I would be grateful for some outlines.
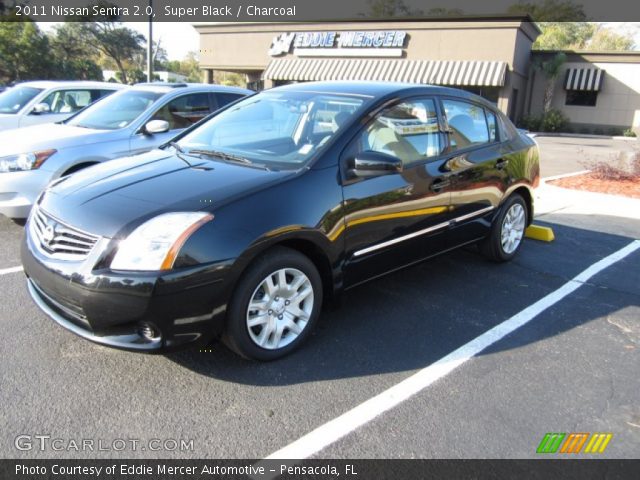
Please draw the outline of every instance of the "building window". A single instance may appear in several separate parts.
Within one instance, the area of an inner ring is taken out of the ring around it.
[[[566,92],[566,100],[565,104],[571,106],[596,106],[598,91],[582,91],[570,90]]]

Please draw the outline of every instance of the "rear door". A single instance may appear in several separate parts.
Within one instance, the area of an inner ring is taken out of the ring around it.
[[[489,221],[502,199],[508,186],[509,179],[506,170],[508,160],[505,156],[507,152],[501,141],[496,115],[492,110],[480,104],[456,98],[442,97],[441,106],[447,126],[447,143],[445,169],[450,172],[451,186],[451,223],[447,247],[458,245],[486,235],[490,227]]]
[[[445,233],[449,218],[450,192],[448,173],[444,168],[446,158],[442,157],[445,141],[438,115],[438,105],[435,99],[427,96],[404,100],[381,111],[357,134],[341,158],[341,167],[345,173],[349,162],[358,152],[373,151],[394,156],[402,161],[403,172],[375,177],[343,180],[345,218],[346,285],[352,285],[439,252],[445,247]]]

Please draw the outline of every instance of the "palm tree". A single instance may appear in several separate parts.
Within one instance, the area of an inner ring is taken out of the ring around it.
[[[566,61],[566,53],[561,52],[548,59],[544,60],[539,57],[534,61],[533,66],[535,69],[540,71],[546,76],[546,83],[544,92],[543,107],[544,113],[548,113],[551,109],[552,102],[554,94],[557,76],[558,77],[562,70],[562,66]]]

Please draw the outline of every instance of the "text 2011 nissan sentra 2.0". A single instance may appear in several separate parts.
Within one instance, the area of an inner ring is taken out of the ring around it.
[[[376,83],[330,83],[295,84],[256,94],[226,108],[207,121],[184,132],[168,145],[140,156],[112,161],[58,180],[39,197],[27,223],[22,255],[29,291],[38,306],[61,326],[97,343],[137,351],[166,351],[188,345],[202,345],[218,337],[244,357],[267,361],[289,353],[306,339],[317,321],[324,300],[372,278],[461,245],[476,243],[491,260],[507,261],[517,254],[533,212],[532,191],[539,179],[538,151],[534,141],[521,133],[493,105],[472,94],[448,88]]]

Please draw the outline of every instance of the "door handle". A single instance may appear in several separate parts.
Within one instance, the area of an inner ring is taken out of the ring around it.
[[[434,192],[438,193],[439,192],[444,188],[450,185],[450,180],[436,179],[431,183],[430,189]]]
[[[505,159],[501,159],[496,162],[496,168],[500,170],[505,168],[508,165],[509,161],[510,160]]]

